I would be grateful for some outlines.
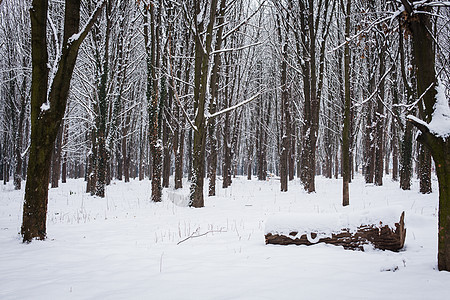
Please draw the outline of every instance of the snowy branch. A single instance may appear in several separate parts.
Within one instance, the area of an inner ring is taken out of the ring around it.
[[[234,110],[254,100],[259,97],[259,96],[275,89],[270,89],[272,90],[267,90],[259,92],[248,99],[241,102],[233,106],[229,107],[210,115],[207,115],[206,118],[208,120],[216,117],[223,114]]]
[[[78,47],[87,35],[90,30],[96,21],[99,15],[100,15],[103,8],[106,4],[107,2],[106,0],[102,0],[102,1],[98,3],[96,8],[89,18],[88,22],[85,25],[82,29],[82,30],[75,34],[70,37],[67,42],[69,48],[70,47],[75,44],[77,48]]]

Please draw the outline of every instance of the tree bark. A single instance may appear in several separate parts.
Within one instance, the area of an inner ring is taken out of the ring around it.
[[[347,229],[341,229],[339,233],[333,233],[331,237],[319,238],[318,241],[311,242],[308,238],[306,234],[304,234],[299,237],[297,232],[292,232],[287,235],[269,233],[265,235],[266,244],[270,244],[289,245],[293,244],[298,245],[313,245],[321,242],[345,247],[343,249],[359,250],[364,251],[364,245],[368,244],[372,244],[375,248],[383,250],[399,251],[403,248],[406,236],[406,229],[404,223],[404,211],[400,217],[400,221],[395,224],[395,229],[390,228],[388,225],[382,226],[378,224],[365,224],[359,227],[356,232],[351,232]],[[311,239],[317,239],[317,233],[311,232]]]
[[[190,189],[190,206],[198,208],[204,207],[204,198],[203,193],[205,166],[206,129],[205,106],[207,86],[208,77],[209,57],[211,52],[212,36],[215,20],[218,0],[211,0],[210,6],[209,22],[206,31],[206,38],[204,43],[200,34],[204,28],[204,20],[200,20],[194,16],[197,34],[194,36],[195,42],[195,57],[194,100],[194,108],[196,112],[194,123],[195,127],[193,142],[193,150],[192,183]],[[197,16],[201,15],[200,1],[196,0],[194,3],[194,15]]]
[[[102,65],[101,70],[100,81],[98,91],[98,113],[96,119],[97,137],[96,141],[97,145],[97,162],[96,166],[97,172],[94,195],[101,197],[105,197],[105,189],[107,184],[109,155],[106,144],[107,134],[106,128],[107,124],[108,103],[107,100],[107,83],[109,71],[109,53],[111,29],[112,25],[111,16],[111,0],[108,0],[106,6],[106,29],[104,47],[104,55],[102,60],[98,65]]]
[[[350,110],[351,106],[350,91],[350,49],[349,45],[350,27],[350,16],[351,0],[347,0],[345,27],[345,36],[347,41],[345,45],[344,54],[344,84],[345,88],[344,111],[344,123],[342,137],[342,141],[343,161],[342,165],[343,181],[343,206],[349,205],[349,183],[351,174],[350,173],[350,161],[349,163],[350,155]]]
[[[21,101],[17,134],[16,137],[15,149],[16,163],[16,168],[14,174],[14,186],[16,190],[21,190],[22,172],[23,172],[22,167],[23,163],[22,152],[22,143],[24,130],[25,114],[27,106],[27,102],[25,94],[26,82],[23,78],[22,86],[22,90]],[[1,153],[1,148],[0,151]]]
[[[46,28],[48,4],[46,0],[33,0],[31,14],[32,52],[32,76],[31,99],[31,142],[23,211],[23,220],[21,230],[24,242],[31,242],[33,238],[46,239],[46,215],[47,211],[49,175],[52,149],[65,111],[71,79],[79,47],[93,23],[100,13],[105,2],[101,2],[93,16],[88,22],[78,39],[69,40],[78,30],[80,19],[80,0],[66,1],[64,23],[63,47],[59,65],[52,82],[49,95],[47,100],[48,82],[48,74],[47,33]],[[48,101],[50,108],[46,110],[41,110],[42,105]]]
[[[156,68],[158,67],[159,57],[159,36],[158,31],[155,27],[156,20],[155,19],[154,5],[150,4],[150,11],[146,8],[144,23],[144,33],[147,55],[147,92],[146,94],[149,107],[149,137],[150,149],[152,160],[152,169],[151,173],[152,187],[152,193],[151,198],[153,202],[161,202],[161,195],[162,151],[162,147],[160,139],[160,130],[158,116],[159,101],[158,88],[158,80],[156,77]],[[150,19],[149,21],[148,14],[150,14]]]
[[[431,153],[425,146],[421,145],[419,147],[419,183],[420,189],[419,189],[422,194],[428,194],[432,192],[431,179]]]
[[[217,32],[215,48],[216,53],[214,54],[212,72],[211,70],[210,89],[210,93],[211,97],[209,105],[209,113],[212,114],[216,113],[218,99],[219,83],[218,73],[221,66],[221,55],[219,51],[222,46],[222,38],[224,27],[226,2],[225,0],[221,0],[218,16],[218,23],[217,25],[219,28]],[[217,149],[216,126],[216,118],[211,118],[208,122],[209,153],[208,162],[208,177],[209,179],[208,196],[214,196],[216,193],[216,184],[217,162],[217,156],[218,152]]]
[[[64,121],[62,121],[60,128],[59,128],[55,144],[52,155],[51,180],[51,188],[57,188],[58,186],[59,181],[61,172],[61,156],[62,144],[62,140]]]
[[[436,89],[432,87],[437,85],[435,69],[435,58],[433,46],[434,42],[431,32],[431,23],[430,18],[431,8],[426,6],[413,9],[409,0],[401,0],[405,8],[403,26],[411,32],[412,36],[412,45],[416,68],[417,87],[418,95],[422,95],[422,99],[424,107],[423,116],[426,123],[431,122],[436,101]],[[418,136],[418,141],[427,147],[430,151],[435,162],[437,176],[439,185],[439,211],[438,234],[438,270],[450,271],[450,139],[440,136],[432,134],[426,125],[410,120],[422,133]],[[422,13],[414,13],[419,10]]]
[[[169,131],[170,117],[168,111],[171,110],[172,104],[172,98],[173,92],[169,86],[167,92],[166,87],[166,78],[164,75],[161,80],[161,110],[163,126],[162,127],[162,137],[163,153],[162,176],[162,188],[169,188],[169,182],[171,167],[171,142],[172,136]]]
[[[412,156],[413,142],[412,144],[413,126],[411,122],[407,122],[405,126],[401,148],[400,178],[400,188],[404,190],[410,190],[411,185],[412,169]],[[406,89],[407,95],[407,104],[411,105],[414,100],[415,88],[415,82],[412,84],[410,84],[407,78],[405,66],[405,57],[403,41],[404,37],[403,36],[404,31],[403,26],[400,26],[399,35],[400,66],[401,70],[403,84]],[[414,114],[415,110],[414,109],[409,113]],[[412,65],[414,65],[414,58],[411,62]]]
[[[288,40],[288,32],[286,32],[286,36],[284,42],[282,37],[280,20],[280,16],[277,16],[279,42],[282,47],[281,56],[281,95],[282,119],[281,134],[280,165],[280,182],[281,186],[280,188],[282,192],[288,192],[288,171],[289,173],[288,165],[291,147],[291,123],[289,103],[289,98],[287,81]],[[286,16],[282,16],[282,18],[289,22],[289,11]]]
[[[61,177],[61,181],[62,183],[66,183],[67,181],[67,151],[64,151],[62,156],[63,161],[62,164]],[[63,127],[63,140],[62,145],[65,146],[68,140],[68,134],[67,125]]]
[[[384,102],[384,94],[385,90],[384,85],[384,81],[383,77],[385,72],[385,59],[384,55],[386,47],[384,43],[387,42],[383,40],[382,42],[381,50],[379,54],[379,61],[380,65],[379,72],[380,79],[383,81],[379,83],[379,93],[377,96],[376,123],[376,137],[375,160],[375,176],[374,181],[375,185],[379,186],[383,185],[383,179],[384,157],[384,145],[385,141],[384,134],[385,127]]]

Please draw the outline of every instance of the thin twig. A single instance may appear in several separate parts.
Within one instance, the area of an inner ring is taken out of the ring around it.
[[[194,238],[204,236],[208,234],[208,233],[212,233],[216,232],[219,233],[226,232],[221,229],[219,230],[211,230],[201,234],[195,235],[198,232],[199,228],[196,228],[198,229],[191,234],[191,235],[184,239],[178,242],[177,245],[181,244],[181,243],[186,241],[192,238]]]

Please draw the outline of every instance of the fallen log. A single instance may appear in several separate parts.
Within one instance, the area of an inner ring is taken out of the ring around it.
[[[390,211],[390,221],[380,221],[382,213],[376,222],[372,222],[376,217],[367,218],[367,213],[359,222],[354,220],[358,213],[351,216],[349,214],[331,215],[321,215],[322,222],[317,222],[322,224],[316,229],[311,229],[311,216],[307,216],[306,226],[301,226],[302,220],[297,220],[297,226],[292,226],[292,223],[283,225],[283,221],[289,223],[289,218],[283,217],[279,217],[274,221],[268,220],[266,226],[265,243],[269,244],[288,245],[292,244],[299,245],[313,245],[321,242],[345,247],[344,249],[360,250],[364,251],[364,245],[371,244],[375,248],[385,250],[398,251],[403,248],[406,235],[406,230],[404,220],[404,211],[402,211],[398,222],[392,221],[392,211]],[[328,226],[323,226],[323,220],[326,220]],[[336,226],[334,229],[330,229],[330,224]],[[371,215],[377,215],[376,212]]]

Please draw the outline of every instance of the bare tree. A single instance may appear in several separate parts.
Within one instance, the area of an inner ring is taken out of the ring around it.
[[[21,231],[24,242],[31,242],[32,238],[45,239],[46,235],[46,222],[49,173],[52,149],[65,111],[72,74],[80,45],[102,10],[106,2],[101,1],[81,32],[79,32],[80,14],[80,0],[66,1],[64,22],[63,45],[57,68],[49,84],[49,78],[47,46],[47,28],[48,0],[34,0],[31,12],[32,56],[31,118],[31,144],[27,175],[25,198],[23,209],[23,221]]]
[[[441,133],[430,128],[430,123],[432,123],[434,118],[440,118],[445,117],[449,121],[449,117],[444,115],[449,112],[448,102],[442,94],[443,99],[437,100],[437,81],[435,67],[435,58],[433,49],[435,41],[430,33],[431,29],[430,14],[432,7],[425,3],[406,0],[401,0],[404,7],[403,18],[404,21],[403,26],[412,36],[412,47],[416,66],[417,90],[423,102],[423,114],[424,120],[420,120],[410,115],[408,120],[422,132],[418,137],[418,141],[427,147],[430,151],[435,163],[439,186],[438,262],[438,266],[439,270],[450,271],[450,160],[450,141],[447,137],[449,133]]]

